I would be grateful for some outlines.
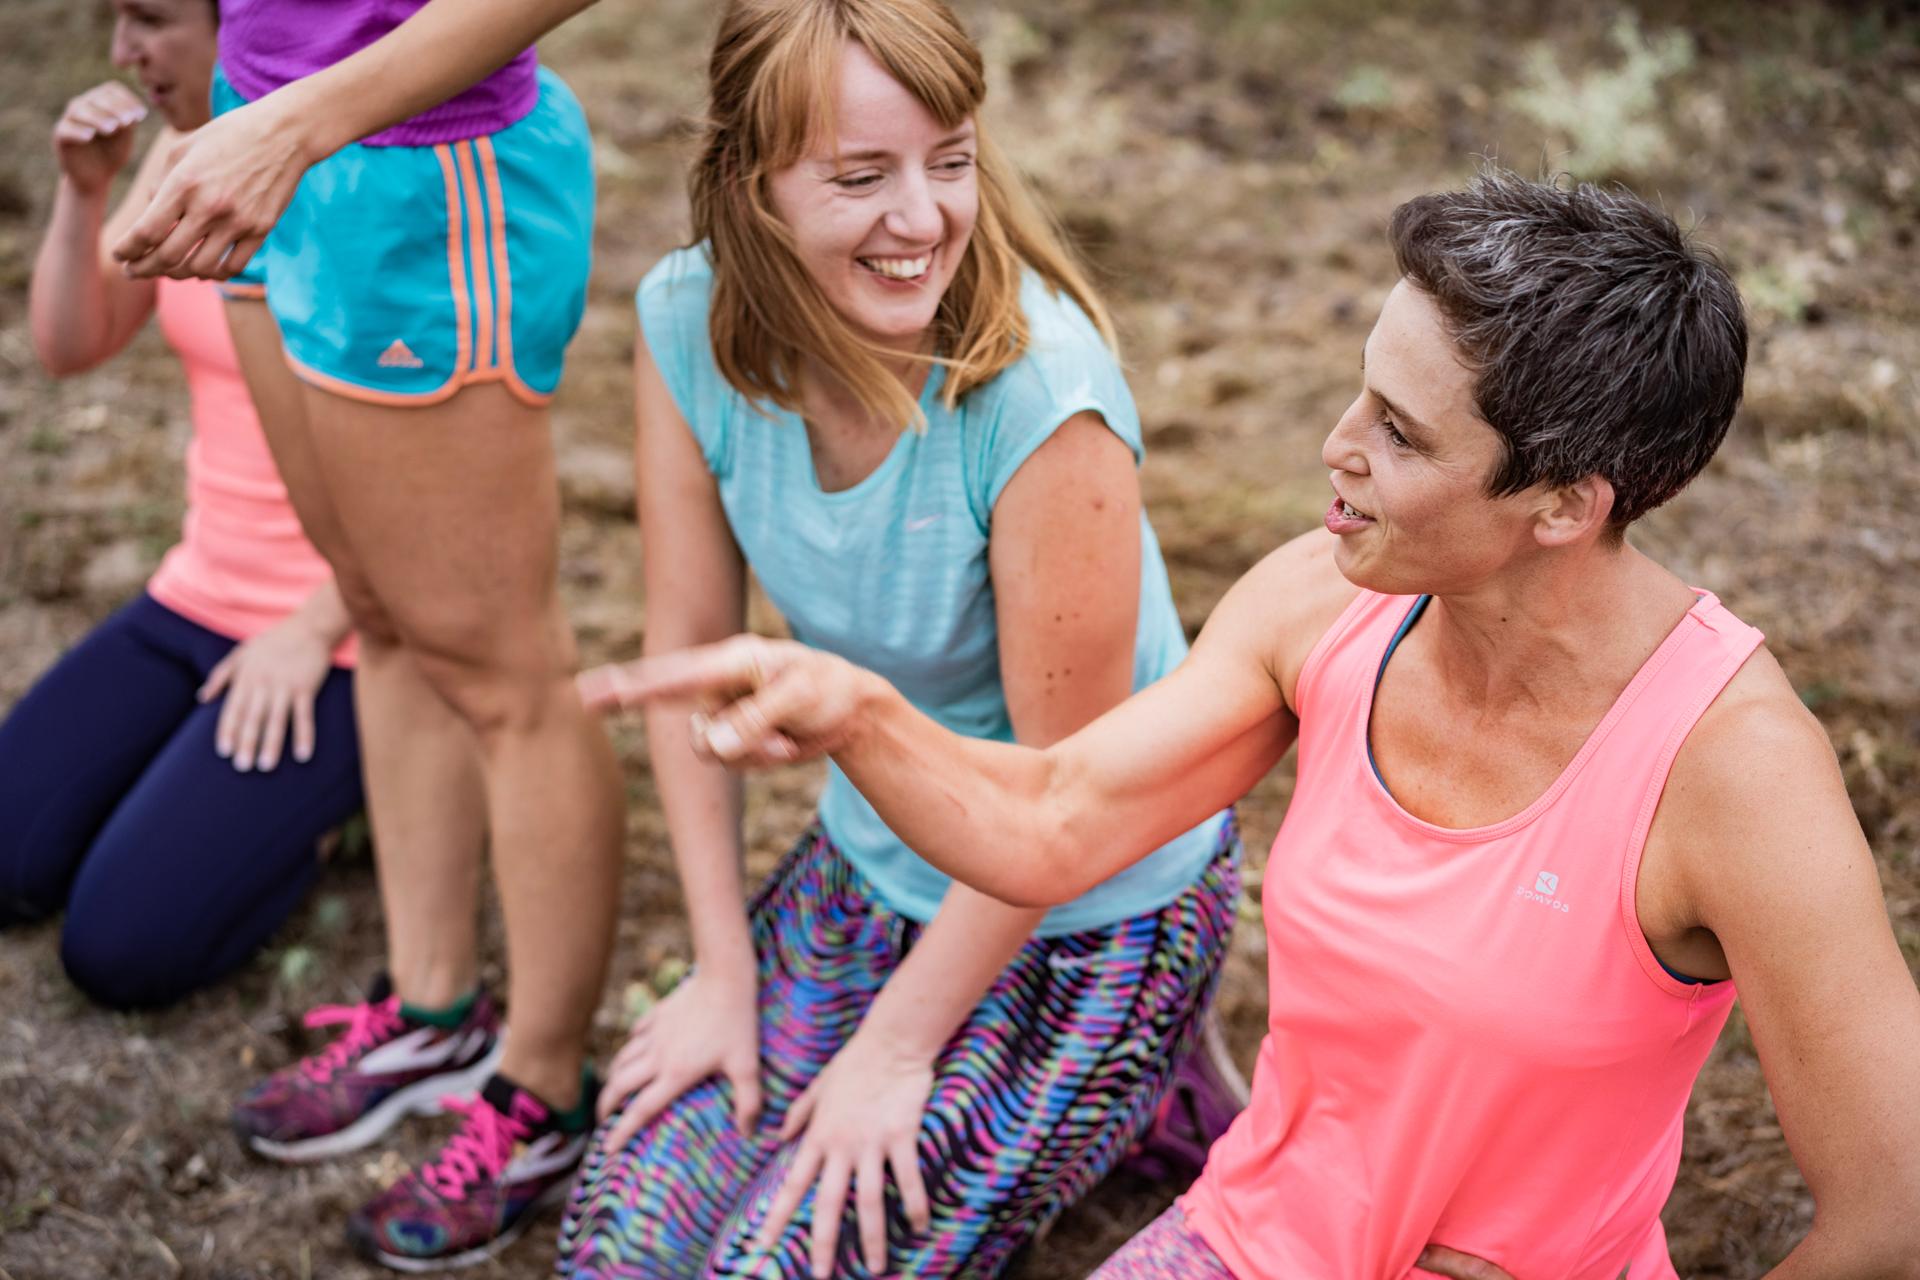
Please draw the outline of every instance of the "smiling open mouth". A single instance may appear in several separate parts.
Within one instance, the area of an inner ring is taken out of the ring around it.
[[[1328,508],[1324,519],[1327,529],[1338,536],[1355,533],[1375,523],[1373,516],[1348,502],[1336,492],[1334,499]]]
[[[891,279],[906,281],[917,280],[927,275],[934,257],[930,253],[911,258],[860,257],[855,260],[867,270]]]

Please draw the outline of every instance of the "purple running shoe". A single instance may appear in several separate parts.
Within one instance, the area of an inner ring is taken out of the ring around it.
[[[364,1205],[350,1217],[346,1228],[349,1243],[362,1256],[393,1269],[411,1272],[444,1270],[481,1263],[507,1248],[544,1208],[561,1203],[590,1140],[594,1083],[586,1080],[578,1128],[563,1127],[562,1118],[532,1093],[495,1074],[474,1099],[447,1099],[446,1108],[462,1115],[462,1125],[436,1156]]]
[[[1249,1086],[1232,1061],[1215,1019],[1209,1014],[1199,1043],[1179,1060],[1172,1082],[1161,1100],[1150,1128],[1120,1167],[1128,1173],[1153,1180],[1189,1184],[1201,1171],[1211,1144],[1221,1136],[1250,1099]]]
[[[498,1056],[499,1018],[491,999],[482,991],[459,1026],[448,1029],[406,1018],[386,976],[377,978],[364,1004],[318,1007],[304,1018],[308,1028],[343,1025],[346,1029],[323,1050],[281,1069],[254,1086],[233,1109],[232,1125],[243,1145],[266,1158],[292,1162],[312,1161],[357,1150],[376,1141],[407,1116],[438,1114],[444,1095],[472,1093],[490,1074]]]

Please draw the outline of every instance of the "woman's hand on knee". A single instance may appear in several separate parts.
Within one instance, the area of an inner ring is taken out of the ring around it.
[[[290,737],[292,759],[303,764],[312,759],[316,746],[314,701],[331,668],[332,645],[298,618],[290,618],[232,649],[212,670],[196,695],[203,704],[225,694],[215,732],[216,754],[231,761],[237,771],[270,771],[278,765]]]
[[[690,722],[694,750],[700,757],[738,768],[764,768],[832,753],[845,740],[862,705],[867,682],[878,679],[836,656],[798,643],[741,634],[728,640],[585,671],[577,681],[583,700],[593,710],[632,709],[663,698],[693,698],[705,709]]]
[[[821,1280],[832,1276],[841,1222],[850,1190],[853,1196],[862,1257],[869,1272],[884,1273],[887,1263],[886,1171],[890,1167],[909,1223],[916,1232],[926,1232],[930,1223],[930,1205],[919,1165],[918,1140],[925,1107],[934,1085],[933,1063],[918,1055],[900,1051],[880,1037],[857,1032],[790,1108],[780,1133],[783,1142],[801,1137],[799,1148],[756,1236],[755,1248],[767,1251],[778,1241],[810,1187],[815,1188],[810,1247],[810,1273]]]
[[[742,979],[724,978],[695,971],[633,1025],[629,1039],[612,1060],[600,1097],[600,1120],[620,1111],[619,1118],[602,1140],[607,1152],[618,1151],[685,1091],[713,1076],[721,1076],[731,1085],[735,1123],[742,1136],[750,1135],[758,1119],[762,1095],[758,1049],[757,983],[750,973]]]

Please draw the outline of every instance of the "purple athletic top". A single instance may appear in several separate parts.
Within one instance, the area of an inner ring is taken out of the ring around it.
[[[228,81],[249,102],[347,57],[391,31],[423,6],[427,0],[220,0],[219,61]],[[424,146],[473,138],[499,131],[531,112],[538,98],[536,53],[531,46],[489,76],[443,103],[361,141],[374,146]]]

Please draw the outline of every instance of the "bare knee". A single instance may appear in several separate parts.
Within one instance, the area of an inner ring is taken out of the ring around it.
[[[546,673],[472,667],[436,659],[422,659],[419,666],[428,681],[485,744],[502,736],[534,731],[553,717],[558,696],[564,693],[568,683],[564,675],[553,671]]]
[[[450,642],[445,636],[437,643],[422,643],[418,637],[408,637],[407,646],[427,682],[477,734],[483,745],[499,736],[529,732],[540,727],[554,715],[563,699],[572,698],[572,654],[553,645],[512,645]]]

